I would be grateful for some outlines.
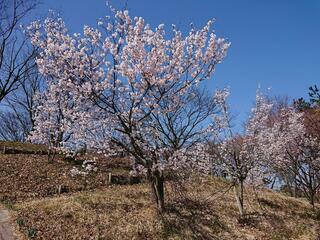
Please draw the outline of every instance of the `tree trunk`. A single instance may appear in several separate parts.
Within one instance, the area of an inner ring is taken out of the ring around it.
[[[291,197],[294,197],[294,182],[293,184],[290,180],[289,182],[289,179],[286,175],[285,180],[285,185],[287,189],[287,190],[290,194]]]
[[[243,181],[240,181],[240,183],[235,185],[234,188],[235,195],[239,211],[241,219],[244,215],[244,201],[243,190],[244,192],[243,185]]]
[[[164,212],[164,179],[163,172],[158,170],[154,170],[148,169],[148,178],[152,191],[153,196],[156,203],[159,214]]]
[[[315,193],[312,189],[310,192],[310,196],[309,201],[312,206],[312,209],[315,210]]]
[[[298,196],[298,184],[296,178],[296,177],[295,175],[294,182],[294,197],[297,198]]]
[[[50,163],[53,163],[56,153],[56,150],[51,151],[50,147],[48,150],[48,156],[47,154],[48,158],[48,162]]]
[[[270,188],[273,189],[276,181],[276,177],[275,176],[273,180]]]

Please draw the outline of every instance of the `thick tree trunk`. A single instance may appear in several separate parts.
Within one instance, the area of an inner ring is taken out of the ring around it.
[[[244,191],[243,187],[243,182],[241,181],[240,183],[235,185],[234,188],[235,195],[239,211],[239,212],[241,219],[244,215],[244,196],[243,191]]]
[[[164,179],[163,172],[158,170],[154,170],[148,169],[148,178],[151,188],[154,199],[158,209],[159,213],[163,213],[165,208],[164,203]]]

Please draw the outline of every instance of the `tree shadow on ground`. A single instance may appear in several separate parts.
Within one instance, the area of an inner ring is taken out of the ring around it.
[[[258,198],[259,203],[262,205],[262,206],[271,208],[275,210],[281,210],[284,208],[281,205],[273,201],[263,198]]]
[[[174,236],[178,236],[182,239],[220,239],[218,236],[219,232],[225,231],[224,232],[228,231],[227,227],[220,222],[218,217],[210,207],[206,203],[186,198],[185,199],[173,202],[168,203],[166,213],[162,215],[162,221],[164,226],[164,230],[163,237],[165,239]]]

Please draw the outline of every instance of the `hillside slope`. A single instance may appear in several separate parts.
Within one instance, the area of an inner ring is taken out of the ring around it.
[[[316,240],[319,236],[320,211],[312,211],[306,200],[287,197],[284,194],[265,189],[256,190],[248,187],[245,193],[245,208],[248,216],[245,221],[239,222],[237,209],[232,191],[228,182],[222,179],[211,177],[195,177],[185,183],[182,190],[175,181],[166,182],[166,213],[160,216],[156,212],[150,196],[148,185],[144,183],[131,185],[125,182],[121,185],[117,184],[108,185],[105,181],[108,172],[112,172],[115,177],[129,174],[125,165],[105,164],[106,159],[98,163],[100,172],[86,180],[77,178],[72,178],[69,173],[74,165],[59,158],[53,163],[49,164],[44,156],[25,154],[0,154],[0,201],[11,211],[17,230],[21,232],[25,239],[142,239],[219,239],[223,240],[244,239],[312,239]],[[56,190],[57,185],[62,185],[66,187],[66,192],[60,195]]]
[[[15,204],[16,219],[19,224],[20,230],[29,234],[34,232],[35,239],[316,239],[319,217],[315,215],[305,201],[291,198],[266,190],[259,192],[261,207],[251,191],[247,194],[247,203],[246,208],[251,215],[246,223],[240,224],[237,220],[237,210],[231,192],[203,201],[209,197],[209,193],[217,190],[219,180],[204,181],[202,186],[193,186],[195,191],[188,199],[169,199],[167,206],[167,213],[160,217],[156,213],[149,198],[149,190],[146,185],[114,186],[102,190],[77,193],[70,196],[48,198]]]

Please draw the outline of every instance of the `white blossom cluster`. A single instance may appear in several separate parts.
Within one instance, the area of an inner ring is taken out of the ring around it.
[[[95,160],[84,160],[82,164],[80,169],[74,166],[70,171],[70,173],[72,177],[81,176],[85,177],[86,176],[92,173],[96,173],[98,170],[98,166],[97,168]]]

